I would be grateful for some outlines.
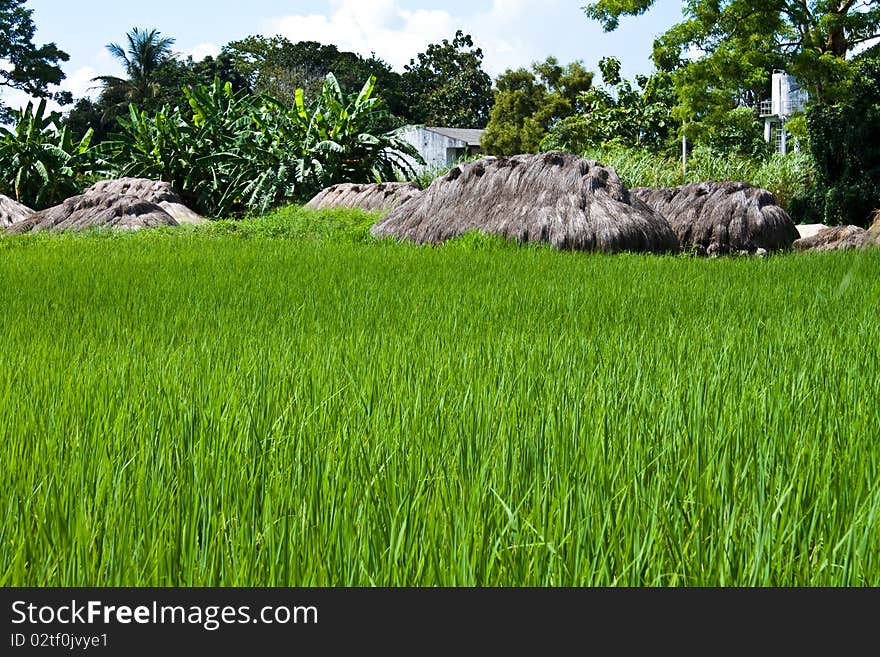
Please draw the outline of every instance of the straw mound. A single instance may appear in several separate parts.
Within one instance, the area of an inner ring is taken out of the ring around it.
[[[172,189],[170,183],[137,178],[121,178],[121,179],[98,182],[84,192],[121,196],[131,196],[158,205],[173,218],[179,224],[201,224],[209,221],[183,204],[182,200]]]
[[[872,245],[880,246],[880,210],[878,210],[874,213],[872,225],[869,228],[867,241]]]
[[[668,222],[638,200],[632,199],[614,170],[567,153],[552,152],[536,155],[519,155],[511,157],[488,157],[456,167],[433,182],[429,188],[394,210],[371,229],[375,237],[390,236],[419,243],[437,244],[474,230],[523,242],[547,242],[560,249],[609,252],[633,251],[668,252],[678,250],[678,243]]]
[[[61,204],[33,214],[23,221],[10,228],[10,232],[19,233],[46,230],[80,230],[97,227],[133,230],[163,226],[176,226],[182,223],[202,223],[206,220],[185,207],[167,183],[140,179],[124,178],[117,180],[100,182],[87,189],[83,194],[67,199]]]
[[[34,212],[31,209],[6,196],[0,195],[0,230],[25,220]]]
[[[693,251],[699,255],[720,255],[734,253],[755,253],[761,250],[772,251],[787,249],[800,237],[797,228],[787,213],[776,204],[775,197],[769,191],[739,182],[703,182],[672,188],[634,188],[632,193],[666,218],[672,226],[684,250]]]
[[[385,212],[391,211],[421,193],[421,188],[414,182],[404,183],[353,184],[348,183],[335,185],[323,190],[312,199],[306,206],[313,209],[336,208],[346,208],[359,209],[370,212],[378,211]]]
[[[849,225],[845,226],[836,226],[827,228],[810,237],[800,239],[794,242],[793,246],[795,250],[804,252],[809,251],[821,252],[826,251],[855,249],[863,247],[868,237],[868,233],[864,229],[854,226]]]

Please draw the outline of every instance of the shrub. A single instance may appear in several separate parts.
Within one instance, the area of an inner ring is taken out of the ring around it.
[[[13,112],[13,124],[11,128],[0,127],[0,192],[34,209],[42,209],[59,203],[68,197],[78,194],[85,185],[85,178],[95,162],[95,153],[90,147],[92,131],[88,131],[79,142],[74,141],[67,127],[60,127],[60,115],[56,112],[46,113],[46,102],[44,98],[36,108],[30,102],[23,111]]]
[[[184,90],[190,107],[187,113],[165,106],[153,115],[130,107],[129,117],[119,121],[123,132],[103,146],[115,167],[116,174],[157,178],[170,182],[201,213],[213,216],[230,216],[253,212],[262,213],[282,204],[304,201],[325,187],[342,182],[377,182],[394,179],[401,173],[415,175],[403,154],[421,161],[414,147],[390,134],[374,134],[386,115],[380,99],[374,95],[376,78],[370,78],[357,96],[347,96],[332,73],[325,80],[322,92],[309,106],[304,102],[302,89],[297,91],[293,108],[267,96],[250,96],[243,92],[234,93],[230,84],[216,80],[212,86],[201,85]]]

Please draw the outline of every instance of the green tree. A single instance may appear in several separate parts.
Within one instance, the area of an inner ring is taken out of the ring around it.
[[[87,131],[81,139],[75,140],[68,129],[60,125],[60,113],[46,111],[46,99],[42,99],[36,107],[30,102],[24,110],[13,112],[13,124],[10,128],[0,127],[0,193],[9,196],[30,207],[39,210],[61,202],[66,198],[78,194],[81,190],[83,177],[95,162],[94,154],[90,147],[91,131]]]
[[[408,118],[412,123],[463,128],[481,128],[486,126],[492,104],[492,80],[482,69],[483,51],[475,46],[471,36],[458,30],[451,42],[445,38],[440,44],[431,44],[406,66],[403,75],[403,88],[409,100]]]
[[[154,99],[157,105],[161,105],[160,98],[163,86],[159,79],[163,70],[167,73],[174,57],[172,50],[175,39],[168,37],[162,37],[158,30],[134,28],[126,35],[126,47],[112,42],[106,46],[108,50],[124,67],[127,77],[100,76],[93,79],[104,84],[103,104],[108,107],[108,118],[121,114],[130,102],[140,106]]]
[[[818,102],[835,101],[841,84],[845,84],[849,69],[847,58],[858,45],[880,36],[880,0],[691,0],[685,4],[685,20],[669,30],[655,44],[655,61],[660,67],[680,64],[688,51],[694,49],[703,54],[702,58],[712,63],[713,72],[722,80],[729,82],[744,72],[749,76],[760,71],[768,74],[767,64],[780,56],[788,70],[810,86]],[[606,31],[617,29],[621,15],[643,15],[656,0],[598,0],[584,7],[587,15],[601,22]],[[746,78],[742,80],[748,86],[752,80]]]
[[[75,138],[82,138],[90,129],[92,132],[92,143],[96,145],[106,139],[108,132],[108,126],[103,122],[104,109],[99,103],[87,97],[76,99],[75,105],[61,118],[61,125],[68,128]]]
[[[676,147],[676,125],[670,109],[676,100],[670,74],[661,71],[649,76],[637,76],[634,84],[620,76],[621,63],[615,58],[603,58],[599,63],[604,85],[592,87],[581,94],[580,103],[583,111],[558,121],[541,145],[545,149],[560,149],[580,154],[592,148],[614,144],[627,147],[641,147],[657,153],[671,150]]]
[[[306,99],[310,101],[322,93],[327,74],[332,72],[342,86],[348,88],[362,84],[364,79],[374,76],[391,115],[402,116],[405,112],[404,95],[401,86],[401,76],[375,55],[365,58],[353,52],[341,51],[335,46],[311,41],[292,42],[283,36],[250,36],[245,39],[234,41],[224,47],[220,57],[225,57],[231,71],[218,72],[219,78],[232,81],[231,72],[241,77],[255,94],[265,93],[287,104],[293,104],[297,90],[302,89]]]
[[[848,100],[839,103],[813,106],[807,113],[810,147],[816,163],[816,181],[811,195],[795,204],[792,212],[807,221],[817,221],[830,224],[850,224],[866,226],[870,223],[872,213],[880,207],[880,57],[868,56],[854,60],[855,71],[846,94]]]
[[[196,62],[189,58],[186,64],[191,70],[195,79],[201,83],[210,85],[215,78],[230,83],[234,92],[245,90],[251,91],[249,83],[245,76],[236,68],[232,57],[227,51],[221,51],[216,57],[206,56],[203,60]]]
[[[555,58],[550,57],[543,62],[534,64],[530,70],[525,69],[509,70],[498,77],[495,84],[494,99],[486,134],[483,139],[483,148],[489,153],[503,155],[537,152],[549,131],[560,122],[584,109],[581,101],[583,94],[592,87],[593,73],[585,69],[580,61],[562,67]]]
[[[49,86],[59,84],[65,77],[58,64],[69,60],[69,56],[52,43],[38,47],[32,44],[36,29],[32,19],[33,10],[25,8],[25,0],[0,0],[0,24],[3,28],[0,32],[0,61],[5,61],[8,65],[0,68],[0,86],[23,91],[34,97],[52,99],[64,105],[73,101],[70,92],[49,92]],[[0,101],[0,123],[12,118],[11,110]]]

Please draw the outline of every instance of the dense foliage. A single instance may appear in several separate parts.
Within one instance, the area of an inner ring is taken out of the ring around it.
[[[678,80],[682,115],[694,115],[699,105],[714,100],[717,107],[743,99],[751,104],[764,89],[773,68],[785,68],[807,84],[818,103],[834,102],[841,99],[841,83],[845,83],[850,70],[848,57],[859,45],[880,35],[880,2],[873,0],[862,2],[847,0],[695,0],[684,4],[685,20],[668,30],[655,44],[654,59],[658,67],[667,70],[676,69],[684,74]],[[588,15],[601,22],[606,30],[616,29],[622,16],[643,14],[655,4],[655,0],[596,0],[585,8]],[[698,52],[702,55],[691,62],[688,53]]]
[[[306,100],[310,102],[321,93],[326,75],[332,72],[343,88],[353,88],[372,76],[376,79],[390,116],[399,117],[406,114],[401,77],[382,60],[374,56],[366,58],[352,52],[340,51],[336,46],[307,41],[294,43],[282,36],[267,37],[257,35],[230,42],[224,47],[218,60],[228,62],[229,70],[220,79],[231,80],[230,74],[241,79],[252,93],[269,95],[290,106],[294,103],[296,91],[302,88]]]
[[[375,78],[370,78],[358,95],[348,96],[331,73],[327,75],[319,97],[307,104],[302,89],[296,92],[292,108],[267,95],[254,96],[244,91],[234,92],[231,84],[216,80],[212,86],[198,85],[185,90],[189,106],[188,111],[166,106],[152,114],[131,105],[129,117],[120,120],[121,132],[114,140],[104,143],[103,150],[119,176],[135,176],[166,180],[197,210],[209,216],[230,216],[248,211],[263,212],[277,204],[303,201],[333,183],[391,180],[410,169],[402,154],[419,157],[411,145],[375,129],[387,115],[379,98],[375,96]]]
[[[585,69],[581,62],[571,63],[564,67],[551,57],[542,63],[533,65],[531,69],[508,70],[497,78],[494,93],[494,101],[487,130],[483,140],[483,148],[488,153],[502,155],[536,152],[553,126],[585,108],[582,94],[591,88],[594,75]]]
[[[458,30],[450,43],[446,38],[439,44],[430,44],[425,52],[421,53],[406,66],[402,79],[404,92],[409,100],[407,116],[411,123],[466,128],[483,128],[487,124],[492,103],[492,80],[482,69],[483,52],[481,48],[476,47],[471,36]]]
[[[831,105],[816,105],[807,113],[811,149],[816,162],[817,178],[811,193],[795,210],[809,214],[811,219],[830,224],[851,224],[866,227],[870,224],[873,211],[880,207],[880,57],[865,57],[858,62],[856,74],[846,95],[847,101]]]
[[[656,153],[676,148],[677,125],[672,116],[671,108],[675,98],[669,74],[661,72],[651,76],[637,76],[635,85],[620,76],[620,61],[614,58],[604,58],[599,63],[604,85],[591,87],[582,92],[579,101],[581,111],[567,115],[553,125],[542,145],[544,149],[562,149],[577,153],[612,143],[626,147],[641,147]]]
[[[33,209],[41,209],[59,203],[68,197],[78,194],[84,184],[84,175],[90,171],[95,161],[95,153],[90,149],[91,131],[87,132],[81,139],[75,140],[67,127],[61,127],[59,113],[46,111],[46,100],[42,99],[36,107],[30,102],[24,110],[12,112],[12,126],[6,127],[0,126],[0,194],[8,196]]]
[[[70,92],[50,92],[49,87],[60,83],[65,77],[58,63],[68,61],[69,55],[52,43],[37,47],[33,42],[36,30],[32,17],[33,11],[24,7],[26,0],[0,0],[0,60],[4,65],[0,67],[0,88],[5,87],[22,91],[39,98],[51,98],[63,104],[71,103],[72,99]],[[0,124],[12,118],[11,110],[0,101]]]

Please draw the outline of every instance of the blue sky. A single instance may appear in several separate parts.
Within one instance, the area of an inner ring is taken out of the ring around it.
[[[61,85],[79,97],[90,92],[92,76],[122,72],[104,48],[109,42],[123,42],[127,31],[134,27],[155,28],[176,39],[175,50],[198,57],[216,53],[227,42],[254,34],[282,34],[293,40],[315,40],[366,55],[374,52],[398,70],[430,43],[452,37],[458,28],[470,33],[485,53],[484,67],[493,77],[508,68],[524,66],[553,54],[563,63],[580,59],[593,71],[601,57],[612,55],[621,59],[626,77],[651,71],[650,52],[654,38],[681,19],[681,0],[659,0],[648,15],[623,20],[616,33],[606,34],[582,13],[583,0],[307,0],[303,1],[259,0],[238,1],[156,0],[135,3],[95,0],[28,0],[37,29],[36,42],[54,42],[72,57],[63,67],[68,79]],[[4,90],[3,101],[14,106],[21,103],[22,98]]]

